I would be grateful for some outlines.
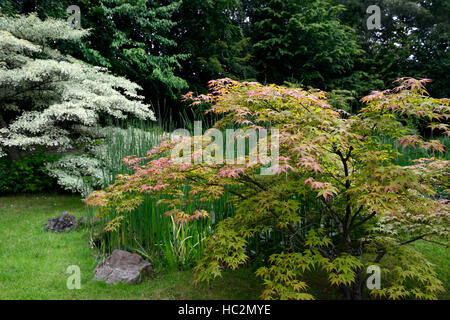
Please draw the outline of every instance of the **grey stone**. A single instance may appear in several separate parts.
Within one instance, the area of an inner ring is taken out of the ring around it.
[[[63,212],[59,217],[48,220],[48,221],[44,227],[44,230],[56,232],[67,232],[77,227],[77,221],[75,217],[67,212]]]
[[[104,261],[99,262],[94,272],[94,280],[103,281],[109,284],[123,283],[132,284],[137,284],[141,282],[145,276],[147,276],[151,273],[152,267],[151,263],[142,259],[142,257],[137,254],[133,254],[129,252],[121,250],[114,250],[110,256]]]

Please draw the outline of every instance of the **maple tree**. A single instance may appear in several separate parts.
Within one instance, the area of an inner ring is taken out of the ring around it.
[[[124,214],[108,225],[109,231],[117,228],[121,219],[142,203],[144,196],[165,197],[158,202],[179,224],[211,216],[206,204],[227,194],[233,194],[234,215],[219,222],[207,242],[203,257],[196,266],[196,281],[208,281],[219,276],[224,268],[238,268],[250,260],[249,244],[252,239],[266,239],[276,232],[283,235],[283,243],[267,255],[265,264],[255,272],[265,283],[262,299],[313,299],[305,272],[320,269],[326,272],[330,285],[340,287],[346,299],[361,299],[368,296],[391,299],[408,298],[433,299],[443,288],[431,264],[408,244],[420,239],[449,239],[449,213],[448,188],[449,162],[438,158],[438,154],[444,151],[444,146],[437,140],[426,141],[407,125],[406,117],[425,118],[432,129],[448,136],[449,99],[436,99],[429,96],[424,87],[425,79],[403,78],[396,89],[372,93],[363,99],[365,106],[356,116],[334,108],[327,102],[325,92],[238,81],[223,79],[210,81],[210,94],[194,97],[191,92],[184,97],[194,103],[211,103],[209,111],[223,116],[214,126],[219,129],[231,126],[257,130],[271,127],[279,130],[278,164],[273,175],[261,175],[258,171],[269,163],[262,161],[253,164],[248,160],[254,150],[249,150],[244,164],[218,163],[207,161],[177,162],[169,155],[176,146],[200,137],[185,137],[163,141],[143,157],[130,156],[123,160],[135,171],[130,175],[120,175],[114,184],[103,190],[93,192],[86,200],[87,204],[99,207],[102,213],[112,209]],[[419,159],[411,166],[397,166],[391,161],[399,155],[397,145],[428,149],[435,153],[435,157]],[[381,267],[381,288],[366,291],[367,268],[370,264]],[[191,153],[192,159],[206,154],[212,138],[205,134],[201,140],[201,148]],[[273,143],[270,135],[258,142],[258,147]],[[192,211],[192,203],[202,203],[206,205]],[[395,138],[395,143],[386,143],[383,137]],[[305,208],[304,203],[315,204]]]

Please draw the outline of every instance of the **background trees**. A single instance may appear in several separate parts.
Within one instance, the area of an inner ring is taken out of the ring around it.
[[[388,85],[395,79],[402,76],[424,77],[436,80],[429,85],[430,94],[440,97],[449,96],[449,74],[443,70],[448,70],[450,58],[449,50],[450,38],[450,25],[448,19],[450,12],[450,6],[447,1],[411,0],[401,0],[389,1],[385,0],[369,1],[343,0],[333,0],[333,4],[343,4],[347,10],[341,13],[341,21],[348,25],[352,26],[360,37],[359,41],[366,53],[365,58],[374,67],[373,72]],[[379,5],[382,14],[380,30],[368,30],[366,26],[367,15],[366,10],[369,5]]]
[[[274,0],[272,1],[253,1],[250,19],[254,58],[254,63],[258,71],[258,79],[266,83],[276,83],[281,84],[285,81],[295,82],[305,86],[311,86],[326,89],[331,89],[333,79],[346,76],[353,71],[357,57],[362,54],[352,29],[339,21],[337,16],[344,8],[335,6],[326,1],[298,1],[292,0],[286,1]]]
[[[115,74],[124,76],[140,85],[143,89],[146,101],[151,104],[161,120],[170,114],[169,110],[163,110],[165,100],[176,100],[183,91],[187,89],[187,82],[174,74],[180,67],[180,61],[187,58],[187,54],[170,53],[177,44],[172,34],[172,28],[176,25],[171,16],[181,3],[172,1],[166,5],[159,1],[90,1],[78,2],[82,13],[83,27],[92,29],[89,37],[84,41],[61,48],[66,52],[78,57],[94,65],[102,65]],[[167,104],[166,108],[172,105]]]
[[[171,115],[170,107],[174,107],[174,103],[187,87],[186,81],[175,75],[175,71],[180,67],[180,61],[188,56],[172,50],[177,45],[171,32],[175,24],[172,18],[172,14],[178,7],[180,2],[149,1],[84,0],[76,2],[81,11],[81,23],[82,27],[91,31],[82,41],[59,42],[56,47],[65,54],[69,54],[90,64],[105,67],[111,72],[124,77],[140,85],[143,89],[145,102],[150,104],[157,113],[160,119],[165,118],[169,119]],[[67,6],[74,4],[70,1],[25,1],[2,4],[4,12],[24,13],[37,12],[41,18],[53,17],[64,19],[68,16],[66,12]]]
[[[243,17],[242,5],[239,0],[194,0],[190,1],[183,1],[180,6],[175,12],[173,18],[177,23],[174,29],[179,51],[189,53],[189,58],[181,62],[182,66],[181,73],[187,80],[191,89],[195,91],[204,91],[206,83],[214,77],[229,77],[241,79],[249,79],[255,77],[253,66],[251,52],[250,35],[246,35],[241,25]]]
[[[83,0],[78,2],[82,12],[82,26],[93,30],[83,41],[57,44],[59,49],[91,64],[105,66],[118,75],[125,76],[143,87],[146,102],[151,102],[159,118],[179,122],[185,115],[178,102],[180,95],[189,88],[197,92],[205,92],[207,81],[214,78],[225,77],[242,80],[255,79],[261,82],[282,84],[287,82],[329,90],[347,90],[346,95],[351,97],[350,106],[355,112],[361,105],[357,101],[371,90],[389,86],[396,78],[407,76],[430,78],[436,81],[428,86],[432,95],[440,97],[449,95],[449,74],[445,71],[449,65],[449,5],[444,1],[415,0],[375,1],[333,0],[322,1],[312,0],[246,0],[194,1]],[[40,1],[28,0],[15,1],[5,0],[1,5],[3,13],[28,13],[36,11],[41,18],[50,17],[67,18],[66,9],[70,2],[49,0]],[[381,6],[381,30],[368,30],[366,26],[368,5]]]

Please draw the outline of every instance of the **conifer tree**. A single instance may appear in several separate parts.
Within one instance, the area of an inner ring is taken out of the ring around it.
[[[304,86],[310,86],[328,90],[332,79],[346,77],[353,71],[357,57],[363,53],[352,29],[339,21],[338,14],[345,9],[341,6],[332,5],[329,1],[307,0],[280,0],[260,1],[251,1],[250,21],[253,26],[252,31],[252,39],[254,43],[254,53],[257,70],[260,74],[260,81],[281,84],[286,81],[301,83]]]

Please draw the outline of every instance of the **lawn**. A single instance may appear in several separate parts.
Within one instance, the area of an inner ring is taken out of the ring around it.
[[[55,234],[41,230],[46,221],[59,215],[64,211],[68,211],[78,217],[85,215],[85,209],[79,197],[63,195],[42,195],[38,196],[20,196],[0,197],[0,299],[205,299],[258,299],[262,288],[258,280],[248,268],[233,272],[225,272],[224,277],[208,284],[192,285],[193,276],[191,271],[160,273],[138,285],[107,285],[103,283],[92,281],[93,271],[98,262],[95,258],[96,252],[87,246],[87,233],[80,231],[72,231],[68,233]],[[450,299],[450,276],[448,267],[450,263],[449,249],[438,245],[418,240],[414,245],[419,250],[435,265],[437,272],[447,291],[439,297],[442,299]],[[66,268],[71,265],[79,265],[82,275],[81,290],[68,290],[66,284],[67,279]],[[314,276],[310,281],[313,286],[312,291],[319,298],[332,298],[339,297],[339,293],[326,290],[326,285]]]
[[[47,232],[41,229],[48,219],[58,216],[64,211],[68,211],[78,217],[85,215],[84,207],[78,196],[42,195],[33,196],[0,197],[0,299],[193,299],[257,299],[261,290],[259,283],[250,270],[245,269],[237,272],[227,272],[224,277],[209,284],[192,285],[192,272],[188,271],[157,274],[152,278],[136,286],[120,284],[113,286],[91,280],[97,262],[94,256],[96,252],[87,246],[87,233],[79,231],[57,234]],[[81,268],[82,281],[80,290],[68,290],[66,284],[67,279],[66,268],[71,265],[77,265]]]

